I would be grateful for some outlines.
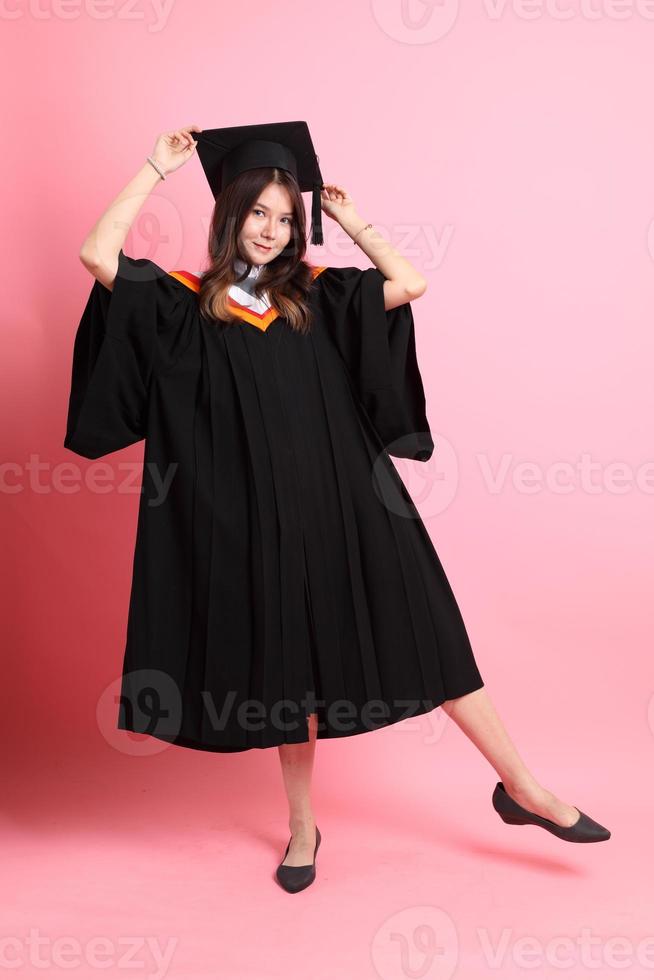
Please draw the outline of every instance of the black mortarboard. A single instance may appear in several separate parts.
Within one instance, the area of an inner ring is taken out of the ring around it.
[[[307,124],[304,120],[202,130],[191,134],[197,142],[196,150],[213,194],[215,198],[233,179],[246,170],[266,166],[278,167],[289,172],[296,178],[301,191],[312,191],[312,244],[324,244],[321,217],[321,191],[323,181]]]

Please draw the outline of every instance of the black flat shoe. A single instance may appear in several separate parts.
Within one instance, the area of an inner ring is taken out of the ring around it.
[[[321,836],[318,828],[316,825],[316,840],[313,863],[309,865],[297,866],[287,866],[283,864],[289,850],[292,838],[290,838],[282,861],[276,870],[276,878],[280,885],[288,892],[295,893],[307,887],[314,881],[316,874],[316,866],[315,861],[318,848],[321,840]]]
[[[506,824],[533,824],[541,827],[563,840],[574,842],[595,842],[609,839],[611,835],[609,830],[593,820],[581,811],[578,820],[571,827],[563,827],[520,806],[507,792],[502,782],[497,782],[492,797],[493,807]]]

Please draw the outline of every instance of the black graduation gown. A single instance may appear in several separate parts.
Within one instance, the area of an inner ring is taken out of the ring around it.
[[[95,280],[75,336],[65,448],[92,460],[145,439],[143,474],[117,727],[204,751],[239,751],[308,741],[307,714],[318,711],[318,739],[359,734],[423,713],[483,685],[457,602],[429,536],[389,454],[427,461],[433,450],[416,350],[411,305],[384,311],[383,275],[377,270],[312,266],[311,333],[301,336],[274,309],[262,317],[240,306],[238,323],[206,320],[198,313],[198,278],[187,272],[167,272],[151,261],[121,254],[112,292]]]

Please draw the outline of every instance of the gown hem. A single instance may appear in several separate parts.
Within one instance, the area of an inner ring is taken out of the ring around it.
[[[324,740],[355,736],[377,731],[390,727],[402,721],[422,716],[433,711],[446,701],[461,697],[478,690],[484,687],[484,680],[476,680],[472,686],[468,685],[454,693],[449,693],[447,697],[436,699],[402,699],[406,701],[418,700],[420,707],[411,713],[403,712],[396,717],[389,717],[372,728],[359,724],[354,728],[342,732],[318,728],[316,732],[316,740]],[[157,739],[179,747],[218,753],[227,753],[279,747],[280,745],[307,744],[310,739],[303,739],[275,742],[268,745],[250,745],[244,746],[218,745],[204,742],[181,735],[174,737],[168,737],[163,733],[139,731],[135,728],[118,723],[116,729],[134,734],[147,734]]]

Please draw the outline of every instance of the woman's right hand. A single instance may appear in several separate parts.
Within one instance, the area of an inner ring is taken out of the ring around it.
[[[182,129],[161,134],[157,139],[152,154],[153,159],[160,165],[166,175],[179,169],[192,155],[197,145],[191,134],[203,131],[194,124]]]

